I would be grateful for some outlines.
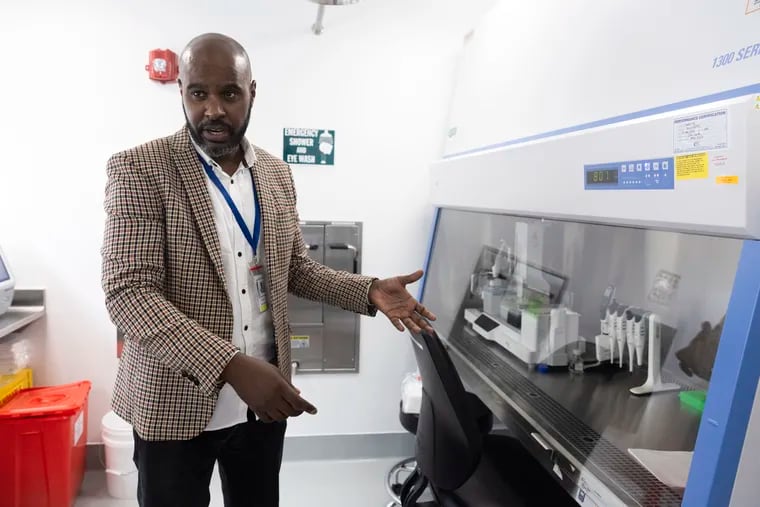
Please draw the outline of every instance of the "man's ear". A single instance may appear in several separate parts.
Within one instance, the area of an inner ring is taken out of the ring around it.
[[[252,80],[250,87],[250,91],[252,99],[255,98],[256,94],[256,88],[257,84],[255,80]]]

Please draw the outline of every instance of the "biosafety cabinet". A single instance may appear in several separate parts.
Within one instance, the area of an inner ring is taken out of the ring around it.
[[[760,86],[617,121],[444,158],[432,166],[432,201],[438,210],[421,297],[425,305],[439,317],[433,325],[447,346],[467,388],[476,393],[581,505],[600,506],[639,505],[729,506],[745,441],[760,369]]]
[[[289,320],[292,332],[291,341],[292,359],[297,365],[295,370],[299,373],[355,372],[358,368],[359,348],[359,315],[322,303],[299,298],[291,294],[288,303]],[[361,273],[362,243],[362,224],[357,222],[329,222],[307,221],[301,223],[301,229],[309,256],[314,260],[335,270],[356,273]]]

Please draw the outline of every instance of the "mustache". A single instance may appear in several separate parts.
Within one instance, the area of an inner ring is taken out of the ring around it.
[[[197,130],[211,129],[213,128],[217,129],[222,128],[231,131],[233,130],[232,126],[225,122],[218,120],[209,121],[205,120],[196,125]]]

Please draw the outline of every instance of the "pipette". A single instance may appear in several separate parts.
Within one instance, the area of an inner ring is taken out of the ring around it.
[[[611,304],[608,306],[606,314],[607,316],[607,327],[609,336],[610,354],[610,364],[614,363],[615,353],[615,348],[617,333],[616,315],[618,304],[613,300]]]
[[[626,314],[627,308],[621,305],[618,308],[616,315],[616,337],[618,345],[618,350],[620,354],[619,363],[619,368],[623,366],[624,347],[626,340]]]
[[[647,334],[647,329],[648,313],[644,313],[643,315],[637,315],[635,319],[634,328],[634,336],[637,364],[640,368],[643,364],[643,357]]]
[[[633,309],[628,309],[626,312],[626,340],[628,351],[629,372],[633,372],[634,363],[635,361],[634,357],[635,345],[635,315]],[[622,364],[622,358],[621,360],[621,366]]]

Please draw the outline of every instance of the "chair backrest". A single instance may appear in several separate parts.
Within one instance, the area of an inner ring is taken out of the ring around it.
[[[411,338],[422,380],[423,392],[418,427],[416,435],[416,459],[421,472],[435,486],[442,489],[453,491],[463,484],[472,474],[480,461],[482,450],[482,438],[474,415],[470,413],[463,384],[446,350],[437,335],[424,332],[420,334],[413,334]]]

